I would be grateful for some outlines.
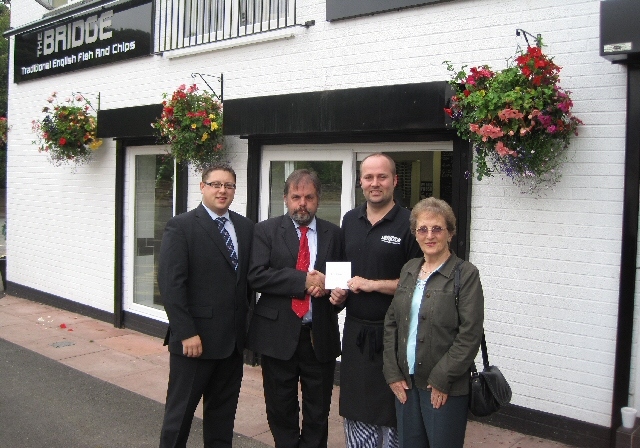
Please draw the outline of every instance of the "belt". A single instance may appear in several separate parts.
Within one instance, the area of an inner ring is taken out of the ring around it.
[[[302,323],[302,328],[305,329],[311,330],[312,328],[312,322],[304,322],[306,323]]]

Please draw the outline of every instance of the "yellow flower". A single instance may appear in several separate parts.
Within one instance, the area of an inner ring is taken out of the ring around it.
[[[191,124],[191,128],[194,129],[198,128],[197,127],[197,125],[198,124],[195,123]]]
[[[213,114],[209,114],[209,116],[207,116],[211,119],[214,119],[215,117],[215,115]]]
[[[218,125],[217,122],[212,122],[211,125],[211,131],[216,131],[214,130],[218,129]]]
[[[201,141],[203,142],[208,139],[209,136],[208,133],[205,132],[202,136]]]
[[[101,139],[97,139],[99,140],[94,140],[89,146],[91,150],[95,150],[101,146],[103,142]]]

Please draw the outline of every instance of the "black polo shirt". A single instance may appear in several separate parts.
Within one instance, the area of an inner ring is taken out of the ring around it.
[[[410,231],[409,219],[410,211],[397,204],[373,227],[367,218],[366,203],[346,213],[343,219],[341,231],[343,236],[346,256],[346,260],[352,262],[352,276],[358,276],[372,280],[397,279],[403,266],[408,260],[423,256],[422,252],[415,238]],[[383,320],[393,296],[376,292],[361,292],[356,294],[350,292],[346,303],[347,315],[360,319],[375,321]]]

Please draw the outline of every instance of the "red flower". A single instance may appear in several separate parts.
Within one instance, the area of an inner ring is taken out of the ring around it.
[[[538,47],[528,47],[527,52],[529,54],[534,57],[538,57],[542,56],[542,52],[540,48]]]
[[[471,92],[468,90],[464,90],[463,95],[464,93],[465,97],[468,97],[469,96]]]
[[[549,62],[543,59],[537,59],[534,64],[535,68],[542,68],[546,67],[549,63]]]
[[[67,142],[67,141],[65,137],[61,137],[59,140],[59,144],[60,146],[64,146]]]

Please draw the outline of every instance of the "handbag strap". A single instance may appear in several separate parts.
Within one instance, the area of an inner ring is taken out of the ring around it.
[[[488,370],[490,366],[488,358],[488,354],[486,342],[485,338],[484,329],[483,330],[483,334],[481,342],[481,348],[483,361],[484,369]]]
[[[454,283],[455,301],[456,309],[458,310],[459,299],[460,285],[460,266],[463,262],[461,261],[455,264],[454,279]],[[490,366],[488,356],[485,334],[483,329],[481,344],[482,357],[483,361],[483,365],[485,370],[489,369]],[[474,361],[471,367],[471,372],[475,373],[477,370]],[[458,312],[458,323],[460,324],[459,310]]]

